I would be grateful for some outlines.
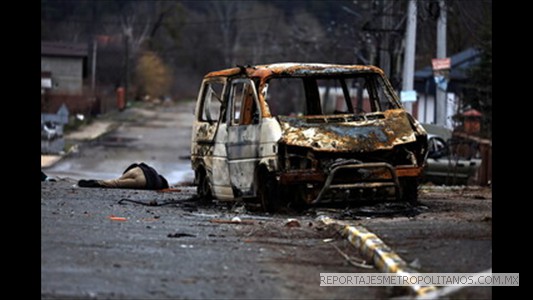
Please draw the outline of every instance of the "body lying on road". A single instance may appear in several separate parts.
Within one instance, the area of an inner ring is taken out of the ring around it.
[[[83,187],[121,188],[136,189],[159,190],[169,188],[168,181],[153,168],[143,162],[139,163],[133,163],[127,168],[119,178],[104,180],[97,180],[93,179],[85,180],[83,179],[78,181],[78,186]]]

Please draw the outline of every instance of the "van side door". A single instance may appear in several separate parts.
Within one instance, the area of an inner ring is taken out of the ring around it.
[[[211,78],[203,81],[196,108],[193,129],[191,148],[191,153],[192,167],[196,171],[200,168],[204,168],[212,191],[213,197],[220,199],[233,199],[233,192],[229,180],[229,175],[226,148],[227,130],[225,107],[227,107],[227,100],[224,96],[226,92],[226,78]]]
[[[257,92],[255,84],[251,79],[245,78],[237,78],[229,82],[228,109],[228,129],[227,150],[230,180],[236,198],[253,196],[253,186],[255,169],[260,159],[261,127],[260,123],[261,117]]]

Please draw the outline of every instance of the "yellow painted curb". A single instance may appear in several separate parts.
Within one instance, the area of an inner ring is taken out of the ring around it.
[[[41,168],[48,168],[52,166],[62,158],[62,156],[60,155],[41,155]]]
[[[334,226],[336,230],[340,232],[354,246],[361,252],[365,260],[372,261],[378,270],[385,273],[396,273],[405,276],[416,276],[417,271],[412,268],[376,235],[360,225],[351,225],[344,222],[327,217],[323,217],[319,219],[327,226]],[[436,286],[428,286],[412,285],[408,287],[415,295],[420,296],[424,295],[429,292],[437,290]]]

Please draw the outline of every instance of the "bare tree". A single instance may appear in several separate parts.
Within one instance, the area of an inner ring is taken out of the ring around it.
[[[240,64],[268,63],[278,61],[314,61],[369,64],[390,66],[392,81],[398,81],[403,51],[403,35],[405,23],[405,0],[374,0],[356,1],[348,0],[326,1],[245,1],[223,0],[200,1],[122,0],[96,1],[41,0],[41,35],[44,40],[90,42],[97,36],[106,36],[110,43],[98,45],[97,79],[113,85],[127,74],[133,74],[138,55],[144,50],[153,51],[170,66],[177,78],[174,89],[178,89],[188,95],[195,94],[197,80],[208,71]],[[491,0],[464,1],[460,0],[448,0],[448,53],[455,53],[473,45],[480,36],[479,29],[490,6]],[[439,12],[433,1],[419,1],[419,19],[416,64],[420,67],[427,65],[435,52],[435,20]]]
[[[296,12],[290,23],[288,23],[289,27],[290,44],[286,47],[296,53],[300,61],[307,61],[314,60],[317,54],[321,52],[321,48],[325,43],[325,33],[323,28],[314,16],[305,11],[301,10],[301,11]]]
[[[241,13],[249,6],[249,2],[239,1],[215,1],[211,3],[210,16],[213,16],[217,24],[217,28],[220,32],[221,42],[220,46],[223,54],[224,62],[225,66],[231,66],[235,65],[235,54],[240,45],[241,40],[240,40],[243,30],[242,28],[238,26],[238,20]]]
[[[287,27],[281,11],[270,3],[262,2],[255,2],[254,5],[248,6],[243,18],[239,23],[242,32],[240,37],[243,41],[240,45],[240,50],[237,54],[239,63],[253,64],[264,63],[274,57],[279,57]]]

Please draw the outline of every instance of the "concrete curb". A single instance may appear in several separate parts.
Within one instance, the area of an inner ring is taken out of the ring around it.
[[[408,264],[399,256],[376,235],[360,225],[357,226],[344,223],[344,222],[323,216],[319,219],[327,226],[332,226],[345,237],[347,238],[349,242],[359,250],[366,261],[372,261],[378,270],[385,273],[396,273],[403,276],[414,276],[419,272],[408,266]],[[421,296],[438,289],[434,286],[428,286],[412,285],[408,287],[412,293],[417,296]]]
[[[106,121],[96,121],[81,129],[74,132],[68,134],[63,137],[66,140],[76,141],[75,142],[66,153],[59,155],[41,155],[41,169],[45,169],[49,168],[53,166],[61,160],[66,157],[78,151],[79,145],[81,143],[89,141],[94,140],[114,130],[120,126],[120,124],[116,122]]]
[[[72,140],[77,140],[86,141],[95,139],[104,134],[108,132],[113,128],[116,127],[114,122],[110,121],[93,121],[91,124],[87,125],[79,130],[70,133],[64,136],[65,139]]]
[[[60,159],[61,160],[64,155],[54,155],[42,154],[41,157],[41,169],[45,169],[50,167],[57,163]]]

